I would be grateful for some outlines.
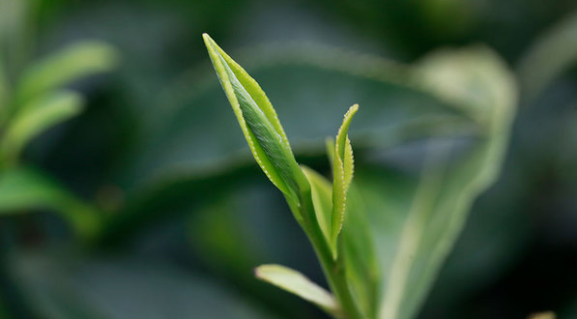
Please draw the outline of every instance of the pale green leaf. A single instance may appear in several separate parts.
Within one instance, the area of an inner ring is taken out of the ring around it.
[[[346,196],[348,188],[352,179],[353,171],[353,159],[352,148],[347,134],[352,118],[358,110],[358,105],[354,104],[346,113],[342,124],[335,139],[335,147],[333,163],[333,202],[331,222],[331,231],[330,244],[333,255],[333,259],[337,257],[337,239],[342,227],[346,206]]]
[[[311,193],[315,212],[317,221],[325,238],[326,242],[330,241],[331,222],[332,214],[332,188],[330,182],[324,177],[315,171],[305,166],[301,167],[311,186]]]
[[[342,317],[341,311],[334,297],[327,291],[316,284],[299,272],[284,266],[278,265],[262,265],[255,269],[255,276],[260,279],[298,296],[314,304],[328,313],[338,318]]]
[[[516,88],[511,74],[501,60],[487,49],[475,48],[469,50],[441,52],[425,59],[416,75],[424,87],[429,87],[431,93],[467,112],[480,128],[478,139],[458,159],[450,163],[442,159],[446,154],[440,154],[441,159],[430,160],[410,205],[406,206],[407,212],[401,214],[406,216],[397,247],[383,246],[378,249],[391,249],[379,255],[395,255],[384,276],[384,289],[380,312],[380,319],[405,319],[414,317],[424,298],[430,289],[443,262],[453,246],[464,224],[469,210],[475,199],[495,181],[503,161],[516,103]],[[433,152],[437,158],[438,149]]]
[[[79,236],[86,238],[90,238],[99,230],[100,224],[100,220],[95,209],[87,205],[65,189],[55,181],[39,172],[31,169],[22,168],[6,170],[0,173],[0,215],[13,214],[19,214],[41,209],[45,209],[53,211],[60,215],[72,226]]]
[[[109,45],[105,43],[97,41],[86,41],[74,44],[39,61],[26,69],[19,83],[16,95],[18,103],[22,103],[35,98],[49,91],[60,87],[86,76],[111,70],[117,63],[118,59],[118,54],[116,50]]]
[[[30,102],[22,111],[17,114],[15,119],[11,122],[0,144],[0,152],[1,156],[0,161],[10,164],[16,159],[24,147],[34,138],[49,128],[70,118],[78,114],[82,109],[82,99],[78,94],[67,91],[60,91],[36,99]]]
[[[305,191],[308,187],[308,183],[295,159],[283,129],[271,104],[259,85],[211,39],[208,35],[204,34],[203,36],[213,65],[223,88],[236,115],[246,139],[257,162],[273,184],[283,192],[293,204],[296,203],[296,197],[301,191]],[[298,220],[301,216],[296,216]]]

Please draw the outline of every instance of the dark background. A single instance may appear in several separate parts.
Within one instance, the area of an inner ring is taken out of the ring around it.
[[[286,264],[323,283],[322,275],[309,244],[277,192],[247,154],[241,133],[213,72],[200,34],[207,32],[256,78],[274,104],[299,160],[325,173],[328,169],[322,144],[324,137],[335,132],[345,109],[368,89],[366,82],[334,79],[329,72],[315,72],[283,61],[270,48],[285,46],[318,53],[325,47],[383,57],[410,64],[438,48],[483,44],[495,50],[517,75],[520,86],[520,103],[506,162],[500,181],[476,201],[465,229],[418,318],[523,318],[536,311],[554,310],[562,318],[577,318],[577,97],[577,71],[569,64],[541,88],[530,87],[521,63],[539,40],[551,34],[560,23],[576,25],[577,1],[523,0],[422,0],[216,1],[150,0],[94,1],[54,0],[44,2],[30,18],[35,30],[30,36],[29,58],[33,60],[65,45],[83,39],[102,39],[119,49],[122,60],[115,71],[73,84],[87,97],[87,108],[80,116],[45,133],[28,147],[22,162],[45,171],[104,214],[116,215],[93,246],[77,246],[68,225],[51,211],[0,218],[4,264],[0,281],[0,307],[8,318],[62,318],[50,303],[64,304],[74,318],[318,318],[325,316],[300,299],[254,280],[251,268],[263,263]],[[357,165],[374,165],[395,171],[403,165],[361,147],[357,152]],[[548,67],[565,50],[577,60],[577,25],[565,45],[551,48],[551,55],[528,69]],[[397,93],[384,90],[370,100],[378,103]],[[11,264],[22,270],[22,278],[11,275]],[[291,103],[301,103],[304,116],[291,109]],[[395,121],[394,116],[381,124],[385,127]],[[355,144],[354,124],[350,132]],[[334,93],[346,86],[346,93]]]

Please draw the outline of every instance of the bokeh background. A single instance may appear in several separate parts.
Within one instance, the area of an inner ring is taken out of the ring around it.
[[[524,318],[532,312],[553,310],[562,318],[577,318],[577,72],[577,2],[570,0],[372,0],[276,0],[195,1],[177,0],[54,0],[48,1],[0,0],[0,34],[11,33],[10,40],[2,39],[3,53],[11,46],[22,46],[18,54],[4,54],[1,63],[13,72],[65,46],[88,39],[104,41],[117,49],[119,58],[114,69],[70,84],[87,99],[82,114],[45,132],[26,147],[18,166],[36,169],[105,221],[90,241],[77,234],[64,213],[41,206],[0,215],[0,318],[325,318],[323,314],[302,300],[253,279],[252,268],[263,263],[281,263],[299,270],[324,285],[322,274],[309,244],[276,189],[266,179],[251,158],[237,123],[212,69],[200,34],[207,32],[259,82],[275,106],[299,161],[327,173],[324,138],[335,134],[344,112],[354,102],[362,107],[350,130],[358,167],[366,167],[364,173],[392,176],[408,171],[421,154],[404,141],[402,127],[413,119],[441,111],[435,103],[420,94],[362,77],[368,60],[409,66],[436,49],[485,45],[502,57],[515,75],[519,88],[518,111],[503,172],[497,184],[476,201],[467,224],[418,318]],[[345,64],[350,73],[338,71]]]

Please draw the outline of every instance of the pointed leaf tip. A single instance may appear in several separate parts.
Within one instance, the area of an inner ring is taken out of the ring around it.
[[[206,33],[203,33],[202,36],[205,43],[206,44],[208,45],[209,42],[213,41],[211,37]]]
[[[272,105],[264,92],[253,78],[205,33],[203,37],[216,73],[231,105],[255,159],[269,179],[285,196],[291,202],[297,202],[297,195],[300,191],[309,187],[308,182],[295,159],[283,128]],[[303,216],[295,216],[300,220]]]

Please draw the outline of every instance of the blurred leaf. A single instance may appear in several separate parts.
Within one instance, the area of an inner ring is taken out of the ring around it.
[[[185,209],[190,219],[189,238],[195,254],[204,267],[210,269],[212,274],[221,280],[232,281],[237,288],[243,291],[244,297],[264,303],[268,309],[287,318],[310,318],[312,308],[297,298],[293,298],[284,292],[255,280],[253,273],[255,267],[260,264],[273,261],[283,263],[290,263],[314,277],[320,275],[318,266],[314,263],[315,257],[310,245],[297,224],[292,217],[286,203],[276,189],[270,185],[269,181],[263,178],[256,167],[251,170],[249,179],[242,179],[235,175],[235,186],[227,187],[227,191],[212,198],[210,203],[199,210]],[[203,188],[208,188],[210,194],[214,194],[214,189],[203,183]],[[203,195],[203,199],[210,195]]]
[[[100,221],[96,211],[92,207],[88,206],[71,194],[56,182],[43,174],[34,170],[24,168],[6,170],[0,173],[0,215],[24,213],[30,210],[47,209],[57,212],[68,222],[81,237],[88,238],[92,237],[99,229],[100,225]]]
[[[396,252],[390,251],[387,255],[395,255],[390,271],[384,277],[385,289],[379,318],[413,318],[429,290],[442,264],[458,236],[467,217],[467,213],[476,197],[494,182],[498,175],[507,145],[509,132],[516,103],[515,99],[516,89],[511,75],[499,58],[486,49],[477,48],[455,52],[448,51],[435,54],[421,63],[421,82],[430,87],[431,92],[447,102],[457,105],[470,115],[480,126],[482,130],[479,140],[453,163],[449,164],[446,160],[434,160],[424,173],[410,206]]]
[[[169,264],[140,258],[105,258],[93,257],[89,258],[56,252],[49,253],[28,253],[10,257],[8,269],[11,277],[35,315],[50,319],[104,318],[108,319],[189,318],[210,319],[238,318],[247,319],[272,317],[244,303],[241,297],[224,290],[220,287]]]
[[[86,76],[111,70],[116,65],[118,58],[118,54],[115,49],[105,43],[97,41],[85,41],[79,43],[73,44],[62,50],[33,64],[33,65],[26,69],[20,80],[16,94],[16,98],[19,103],[23,103],[42,95],[48,91],[59,88],[67,84]]]
[[[263,265],[255,268],[255,276],[260,279],[298,296],[316,305],[328,313],[338,318],[342,317],[341,311],[334,297],[327,291],[310,280],[299,272],[284,266],[278,265]]]
[[[11,33],[18,31],[18,25],[22,22],[21,20],[26,10],[26,1],[12,0],[3,0],[0,4],[0,42],[6,41],[6,38],[14,36]]]
[[[379,264],[375,255],[375,240],[373,232],[368,220],[368,212],[361,193],[366,189],[360,189],[354,182],[350,187],[347,197],[346,209],[342,232],[342,248],[344,252],[347,275],[349,286],[353,293],[356,303],[359,304],[365,316],[369,318],[375,318],[378,304],[378,285],[380,278]]]
[[[290,205],[296,205],[298,194],[309,186],[295,159],[284,131],[270,102],[258,84],[207,35],[203,35],[211,59],[222,86],[231,104],[255,159],[272,183],[284,193]],[[298,216],[295,209],[295,217],[300,221],[303,216]]]
[[[362,214],[347,214],[346,218],[351,218],[351,222],[347,219],[343,231],[343,236],[348,236],[349,229],[355,236],[346,241],[356,246],[364,246],[361,251],[370,248],[369,243],[373,242],[374,251],[377,255],[373,258],[378,259],[379,270],[366,272],[364,275],[376,273],[378,278],[386,284],[388,280],[387,275],[390,271],[393,261],[394,254],[399,244],[402,230],[411,203],[413,198],[416,185],[415,179],[389,167],[370,167],[359,165],[355,173],[355,179],[351,193],[350,208],[360,212],[366,212],[366,222],[370,227],[371,231],[360,236],[358,231],[362,225],[357,219],[362,218]],[[374,297],[378,297],[382,293],[378,290]],[[378,304],[381,300],[375,300],[374,304]],[[372,233],[373,241],[368,235]],[[366,244],[360,244],[360,239]],[[383,287],[376,287],[376,291]],[[361,192],[354,190],[363,190]]]
[[[5,63],[5,73],[12,75],[18,71],[20,67],[28,56],[28,52],[31,40],[29,15],[32,10],[30,1],[22,0],[2,0],[0,3],[0,48],[2,51],[2,63]]]
[[[198,252],[204,262],[216,268],[223,267],[227,267],[229,272],[234,272],[235,275],[244,275],[243,272],[250,271],[260,256],[260,253],[258,245],[250,233],[241,227],[241,220],[249,217],[240,215],[238,209],[235,204],[238,199],[231,195],[224,198],[218,197],[215,199],[213,204],[196,211],[191,217],[192,221],[190,230],[191,244]]]
[[[517,67],[517,72],[523,92],[523,95],[528,101],[538,97],[547,86],[569,68],[569,67],[577,62],[577,37],[574,36],[577,32],[577,12],[574,12],[563,20],[541,35],[524,56],[519,63]]]
[[[538,313],[532,314],[527,318],[529,319],[555,319],[556,317],[554,313],[552,312],[541,312],[543,313]]]
[[[31,102],[22,109],[11,122],[3,138],[0,143],[0,164],[13,164],[17,159],[23,148],[34,138],[45,130],[78,114],[82,109],[82,99],[78,94],[68,91],[60,91],[36,99]]]

